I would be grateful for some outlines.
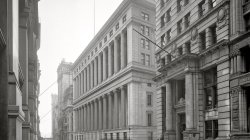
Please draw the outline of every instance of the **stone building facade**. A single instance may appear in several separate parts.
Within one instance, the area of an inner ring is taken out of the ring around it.
[[[124,0],[78,58],[74,63],[72,68],[73,74],[73,95],[74,99],[73,104],[74,114],[74,140],[117,140],[121,139],[126,140],[143,140],[147,139],[151,140],[155,139],[156,121],[156,115],[155,108],[156,102],[155,93],[155,85],[152,79],[155,75],[154,45],[134,31],[134,29],[142,33],[148,38],[154,40],[155,22],[155,4],[153,0]]]
[[[71,69],[72,65],[73,64],[69,62],[65,62],[65,60],[62,60],[57,70],[58,77],[57,81],[58,85],[58,100],[57,104],[58,114],[57,119],[54,119],[54,120],[59,122],[57,122],[58,126],[58,140],[73,140],[73,133],[72,135],[73,129],[73,108],[72,104],[73,100],[73,93],[72,74]]]
[[[0,139],[19,140],[36,140],[40,139],[38,108],[39,103],[38,99],[39,91],[39,82],[38,82],[40,75],[39,64],[37,56],[37,52],[40,47],[40,24],[38,18],[38,0],[21,0],[17,1],[13,0],[1,0],[0,5],[1,12],[0,13],[0,27],[1,35],[0,54],[1,59],[0,66],[0,88],[1,93],[0,102],[1,106],[0,131]]]
[[[52,94],[51,97],[52,107],[51,105],[52,109],[51,107],[52,113],[51,112],[52,117],[52,139],[55,140],[59,140],[59,134],[58,121],[59,115],[58,100],[58,95],[56,94]]]
[[[157,75],[154,79],[157,83],[157,135],[159,139],[169,140],[206,139],[230,139],[231,118],[230,120],[230,89],[229,85],[230,75],[230,52],[229,48],[230,30],[230,12],[231,8],[229,0],[157,0],[156,9],[156,43],[164,49],[156,49],[157,67]]]
[[[250,139],[250,31],[250,0],[238,0],[236,1],[231,1],[230,12],[231,10],[230,16],[231,20],[230,25],[230,51],[229,49],[230,55],[230,64],[231,68],[230,73],[230,98],[231,120],[231,139],[241,140],[245,140]]]

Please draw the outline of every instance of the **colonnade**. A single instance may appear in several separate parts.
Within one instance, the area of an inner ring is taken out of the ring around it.
[[[186,73],[185,76],[185,102],[186,108],[185,106],[186,122],[186,130],[193,130],[196,128],[195,115],[195,109],[194,102],[196,90],[195,85],[194,85],[197,78],[197,74],[195,73]],[[167,81],[165,85],[166,91],[166,130],[167,132],[171,132],[175,130],[175,126],[173,118],[173,110],[174,106],[173,97],[174,94],[172,88],[174,86],[170,85],[173,83],[171,81]]]
[[[127,32],[128,31],[124,30],[113,39],[109,44],[109,45],[104,48],[99,54],[99,55],[94,58],[73,80],[74,88],[74,99],[78,97],[83,94],[107,79],[127,66],[128,61],[127,54]]]
[[[85,132],[103,130],[109,130],[122,128],[126,128],[127,124],[127,106],[128,102],[127,93],[127,89],[126,85],[116,89],[104,95],[85,104],[75,109],[74,108],[75,130],[74,132],[78,133],[81,132]]]

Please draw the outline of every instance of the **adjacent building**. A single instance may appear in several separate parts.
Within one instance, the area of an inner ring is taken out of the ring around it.
[[[73,83],[74,135],[74,139],[78,140],[82,139],[87,140],[104,140],[117,139],[143,140],[147,139],[152,140],[156,139],[156,113],[155,109],[156,105],[155,88],[155,84],[152,80],[155,75],[155,59],[154,55],[155,47],[147,38],[154,40],[155,34],[155,2],[152,0],[124,0],[77,59],[72,66],[73,76]],[[139,35],[136,31],[140,32]]]
[[[62,60],[58,67],[57,72],[58,76],[57,80],[58,86],[58,95],[52,95],[52,111],[53,109],[52,117],[53,123],[52,127],[53,139],[56,140],[73,140],[73,133],[72,135],[73,129],[73,108],[72,104],[73,100],[73,91],[72,78],[72,74],[71,69],[72,63],[66,62],[64,61],[66,60]]]
[[[52,139],[55,140],[59,140],[59,130],[58,125],[59,111],[58,102],[58,98],[57,94],[52,94],[51,97],[52,105],[52,109],[51,107],[52,113],[51,112],[52,116]]]
[[[157,75],[154,79],[157,83],[157,138],[166,140],[207,139],[230,139],[234,122],[230,118],[236,115],[235,111],[231,112],[230,110],[235,110],[242,104],[238,104],[247,98],[241,98],[241,101],[237,102],[239,98],[235,95],[235,99],[231,100],[230,83],[231,76],[230,71],[233,62],[231,56],[237,56],[232,54],[229,48],[231,42],[230,35],[233,29],[237,34],[239,30],[239,22],[243,24],[243,13],[241,13],[242,7],[242,1],[235,0],[231,1],[227,0],[157,0],[156,5],[156,42],[162,49],[157,48],[155,53],[157,60]],[[240,128],[238,124],[244,124],[246,131],[246,117],[238,116],[238,118],[233,118],[237,122],[235,128]],[[230,24],[234,23],[238,30],[231,28]],[[230,107],[230,102],[236,105]],[[245,120],[245,122],[238,120],[239,118]],[[230,20],[233,14],[234,19]],[[247,110],[245,107],[245,116]],[[240,22],[238,18],[242,19]]]
[[[38,82],[40,75],[39,64],[37,56],[37,52],[40,47],[40,24],[38,18],[38,0],[21,0],[17,1],[13,0],[1,0],[0,5],[1,12],[0,13],[0,63],[0,89],[1,93],[0,102],[1,106],[0,131],[0,135],[1,139],[18,140],[36,140],[40,139],[39,123],[38,108],[39,103],[38,99],[39,91],[39,82]]]
[[[230,70],[230,95],[231,127],[231,139],[243,140],[250,139],[250,0],[235,0],[230,2],[230,43],[230,65],[231,69]]]

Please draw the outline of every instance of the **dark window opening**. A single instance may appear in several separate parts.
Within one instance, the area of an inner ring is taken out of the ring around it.
[[[183,25],[182,18],[181,20],[177,22],[177,29],[179,35],[183,30]]]
[[[123,132],[124,140],[127,140],[127,132]]]
[[[178,49],[178,54],[179,56],[183,55],[183,49],[184,48],[180,47]]]
[[[243,70],[242,71],[246,73],[250,72],[250,57],[249,53],[250,51],[250,47],[248,46],[241,48],[240,51],[242,55],[242,62]]]
[[[191,53],[191,45],[190,41],[185,43],[186,46],[185,51],[186,49],[186,53]]]
[[[147,106],[152,106],[152,93],[148,93],[147,96]]]
[[[171,62],[172,60],[171,55],[169,53],[167,56],[167,63]]]
[[[245,20],[245,29],[246,29],[246,31],[250,31],[250,14],[244,16],[244,20]],[[250,3],[250,2],[249,2]],[[250,6],[249,7],[250,7]],[[250,9],[250,8],[249,9]]]
[[[218,43],[217,42],[217,36],[216,25],[210,27],[211,31],[212,40],[212,44]]]
[[[205,121],[205,139],[214,139],[218,137],[218,120],[208,120],[210,121]]]
[[[147,114],[147,126],[152,126],[152,114],[153,113],[149,112]]]
[[[161,37],[161,45],[163,48],[166,44],[165,38],[165,34],[164,33]]]
[[[200,49],[200,50],[204,50],[206,47],[206,40],[205,31],[204,31],[200,33],[199,32],[200,40],[200,47],[199,45]]]
[[[203,0],[199,3],[198,7],[199,17],[203,16],[205,13],[205,0]]]
[[[164,13],[162,17],[161,15],[161,28],[165,26],[165,15]]]
[[[218,107],[217,86],[217,69],[215,68],[211,68],[213,69],[210,69],[204,72],[204,90],[205,98],[204,96],[205,100],[205,110],[213,109]]]
[[[185,99],[185,79],[180,79],[182,80],[176,80],[176,89],[175,87],[176,93],[176,95],[177,99],[176,97],[177,103],[177,104],[184,103]]]
[[[185,17],[185,28],[188,28],[190,25],[190,13],[186,14],[188,15],[185,15],[184,19]]]
[[[165,64],[165,58],[164,56],[161,60],[161,66],[164,66]]]

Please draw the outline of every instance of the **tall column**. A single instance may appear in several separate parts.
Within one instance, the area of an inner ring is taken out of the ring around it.
[[[112,64],[113,66],[112,61],[112,47],[111,42],[108,47],[108,77],[111,77],[112,75]]]
[[[78,122],[77,109],[75,109],[74,112],[73,117],[74,115],[74,132],[77,132],[77,126]]]
[[[194,91],[195,93],[193,86],[193,75],[192,73],[189,73],[185,74],[185,91],[186,109],[185,107],[186,115],[186,130],[193,130],[195,128],[194,123],[194,106],[195,108],[194,103]]]
[[[119,56],[118,58],[119,54],[119,47],[118,49],[119,45],[118,39],[117,36],[114,40],[114,73],[117,73],[118,71],[119,65],[118,67],[119,63]]]
[[[95,77],[93,78],[95,78],[94,82],[94,86],[96,86],[98,83],[98,69],[100,69],[98,66],[98,58],[95,58],[94,60],[95,74],[94,72]]]
[[[83,130],[86,131],[86,125],[87,127],[86,120],[86,113],[87,115],[86,110],[86,105],[84,105],[83,108],[83,122],[84,126],[83,124]]]
[[[87,129],[89,132],[90,128],[90,120],[91,122],[90,117],[90,103],[88,103],[87,106],[87,113],[88,111],[87,116]]]
[[[238,71],[236,72],[240,72],[238,73],[242,72],[242,62],[241,64],[242,60],[241,56],[240,51],[237,55],[237,69]]]
[[[107,62],[108,63],[107,59],[106,48],[104,48],[103,53],[103,81],[106,80],[107,76],[107,64],[108,66]]]
[[[84,92],[84,71],[82,70],[81,74],[82,76],[82,80],[81,78],[82,81],[82,85],[81,83],[82,89],[81,94],[85,93]]]
[[[102,119],[103,125],[103,129],[107,129],[107,121],[108,123],[107,114],[107,96],[105,96],[107,95],[103,96],[103,121]]]
[[[73,99],[76,99],[76,78],[74,78],[73,81]]]
[[[103,61],[101,57],[102,54],[100,53],[98,56],[98,83],[99,85],[102,81],[102,71],[103,71],[102,67],[102,63]]]
[[[77,74],[76,81],[76,89],[77,93],[76,91],[76,97],[79,97],[79,76]]]
[[[108,108],[108,115],[109,113],[108,117],[108,121],[109,119],[108,124],[109,124],[108,127],[110,129],[114,128],[112,127],[113,125],[112,121],[113,123],[113,111],[112,107],[113,109],[112,102],[112,96],[111,92],[108,96],[108,105],[109,103]]]
[[[102,122],[103,124],[102,120],[103,116],[102,109],[103,106],[101,98],[99,98],[98,101],[99,102],[98,105],[99,105],[98,110],[99,111],[98,115],[99,119],[98,124],[98,129],[101,130],[102,128]]]
[[[126,68],[127,62],[127,44],[126,40],[127,42],[126,33],[124,32],[125,31],[121,32],[121,68],[122,70],[125,66]]]
[[[94,130],[97,130],[98,126],[98,114],[99,116],[98,111],[98,106],[97,101],[99,100],[95,100],[94,103],[94,108],[95,106],[94,112],[95,110],[94,117],[95,118],[94,123],[95,125]]]
[[[90,87],[90,65],[88,65],[87,68],[87,91],[89,91]]]
[[[208,27],[206,30],[206,48],[207,48],[211,47],[212,43],[212,37],[211,28]]]
[[[90,89],[94,88],[93,87],[93,85],[94,77],[93,79],[94,71],[94,66],[92,61],[90,64],[90,80],[91,78],[90,83]]]
[[[79,132],[83,131],[82,130],[82,109],[83,108],[79,107],[79,124],[80,128],[79,126]]]
[[[114,113],[113,117],[114,116],[113,120],[113,124],[114,128],[118,128],[119,126],[119,110],[118,99],[119,95],[117,94],[119,94],[119,90],[116,89],[114,92],[114,104],[113,109],[114,107],[114,111],[113,115]]]
[[[78,107],[77,112],[77,132],[81,131],[80,130],[80,109]]]
[[[93,122],[94,118],[93,117],[93,111],[94,113],[93,109],[94,111],[93,106],[93,102],[91,102],[90,105],[90,130],[93,130]]]
[[[119,123],[120,128],[124,128],[125,126],[125,93],[126,95],[125,91],[125,87],[123,85],[121,88],[121,101],[120,106],[121,104],[121,109],[119,119],[120,125]]]
[[[85,126],[84,119],[84,106],[81,106],[82,113],[81,118],[82,125],[81,130],[83,133],[84,129],[84,124]]]
[[[234,54],[233,58],[234,62],[234,71],[236,74],[238,70],[237,69],[237,58]]]
[[[166,84],[166,113],[167,111],[166,116],[166,130],[169,131],[173,131],[173,101],[172,94],[173,94],[171,89],[171,85],[170,81],[167,81]]]
[[[84,94],[87,90],[87,73],[86,75],[87,71],[87,66],[84,70]]]

